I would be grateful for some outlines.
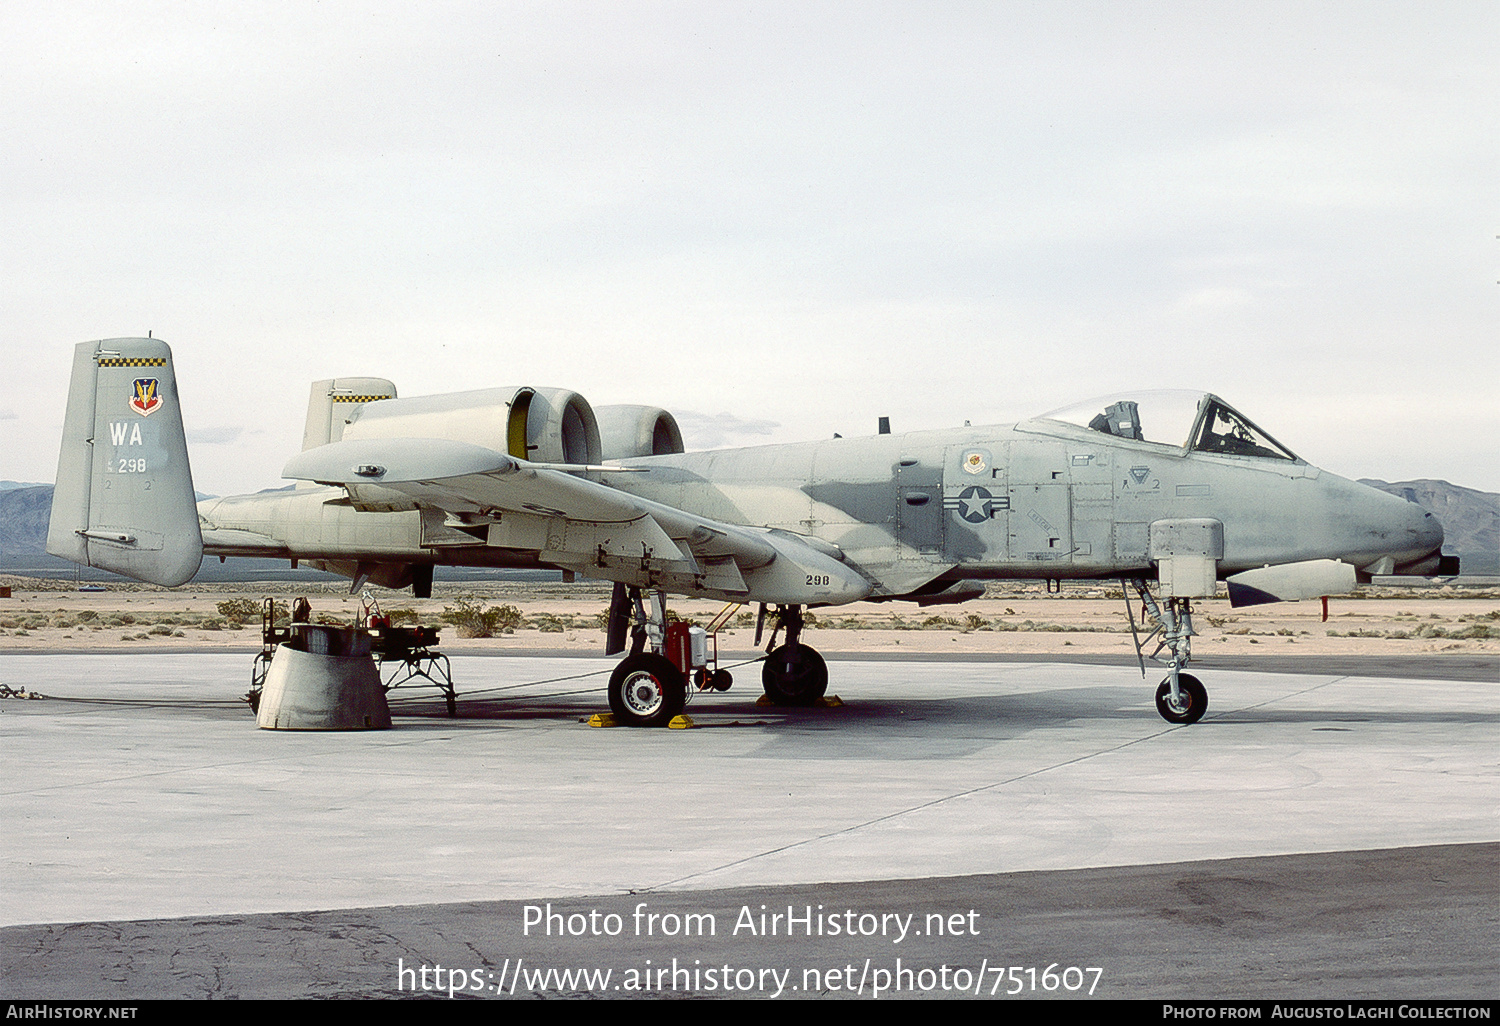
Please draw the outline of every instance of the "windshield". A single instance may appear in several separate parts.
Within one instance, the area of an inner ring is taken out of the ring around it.
[[[1085,401],[1044,414],[1039,420],[1059,422],[1125,439],[1163,444],[1198,451],[1231,455],[1296,460],[1296,456],[1219,398],[1209,393],[1178,390],[1144,390]]]
[[[1194,449],[1198,451],[1293,460],[1296,456],[1257,428],[1247,419],[1214,397],[1209,397],[1212,401],[1203,419],[1202,426],[1195,439]]]

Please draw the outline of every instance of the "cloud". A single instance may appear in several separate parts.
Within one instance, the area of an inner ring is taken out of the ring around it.
[[[690,411],[681,411],[673,413],[683,434],[685,447],[690,450],[720,448],[747,436],[768,436],[781,425],[777,422],[761,419],[746,419],[727,413],[711,415]]]
[[[4,420],[19,419],[19,415],[11,409],[0,409],[0,420]]]

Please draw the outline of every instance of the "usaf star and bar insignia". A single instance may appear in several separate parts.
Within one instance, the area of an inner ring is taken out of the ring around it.
[[[944,511],[956,513],[964,522],[975,524],[983,523],[993,517],[996,511],[1010,509],[1010,501],[1008,496],[995,497],[988,489],[977,486],[969,486],[956,495],[946,497],[944,501]]]

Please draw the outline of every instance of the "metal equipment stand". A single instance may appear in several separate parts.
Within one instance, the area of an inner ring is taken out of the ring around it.
[[[451,674],[451,665],[447,656],[436,649],[439,629],[420,626],[411,628],[381,626],[372,628],[372,652],[379,661],[383,674],[388,663],[393,666],[384,686],[387,692],[401,686],[429,686],[437,688],[444,696],[449,717],[456,717],[456,693]],[[411,684],[424,679],[426,684]]]
[[[252,665],[252,675],[250,689],[245,698],[253,714],[258,712],[261,698],[273,655],[277,646],[290,641],[291,633],[290,626],[278,629],[275,625],[275,610],[273,598],[268,596],[263,599],[262,610],[262,651],[256,655]]]
[[[444,697],[449,717],[456,716],[456,693],[448,657],[437,649],[439,629],[431,627],[394,627],[386,625],[376,605],[367,609],[360,619],[370,634],[370,649],[383,676],[389,666],[389,675],[382,686],[386,692],[401,686],[417,687],[428,686],[437,688]],[[273,598],[265,597],[262,607],[262,648],[253,661],[250,690],[245,697],[252,712],[257,714],[274,653],[278,646],[292,642],[291,625],[278,627],[275,622],[276,611]]]

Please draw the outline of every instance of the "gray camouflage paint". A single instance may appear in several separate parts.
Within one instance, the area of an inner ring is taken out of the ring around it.
[[[905,595],[934,582],[1013,578],[1087,578],[1150,574],[1149,525],[1159,520],[1210,518],[1223,522],[1224,549],[1219,575],[1269,564],[1335,558],[1357,566],[1419,567],[1441,545],[1442,527],[1418,506],[1293,460],[1211,453],[1110,435],[1059,420],[1038,419],[1015,424],[625,459],[619,463],[645,472],[592,471],[583,476],[610,489],[720,525],[760,530],[777,555],[718,557],[700,537],[687,555],[686,526],[674,535],[688,563],[651,565],[653,532],[631,534],[627,524],[593,541],[600,556],[591,564],[580,543],[569,543],[545,505],[501,510],[417,500],[399,485],[302,486],[290,491],[206,501],[198,506],[205,554],[263,555],[326,562],[340,572],[371,571],[375,580],[401,581],[409,565],[560,566],[609,579],[743,601],[830,602]],[[78,559],[74,520],[87,516],[88,487],[81,483],[89,456],[75,437],[62,457],[53,532],[59,554]],[[81,423],[93,414],[78,389],[93,390],[76,369],[68,417]],[[110,340],[116,349],[166,350],[156,340]],[[183,452],[173,493],[192,488]],[[442,417],[426,411],[423,432],[443,433]],[[129,558],[121,572],[140,575],[139,559]],[[423,411],[444,409],[439,397],[424,399]],[[408,452],[421,444],[395,438],[390,444]],[[831,572],[833,589],[812,587]],[[141,517],[156,517],[160,509],[141,505]],[[647,558],[625,558],[632,545]]]

